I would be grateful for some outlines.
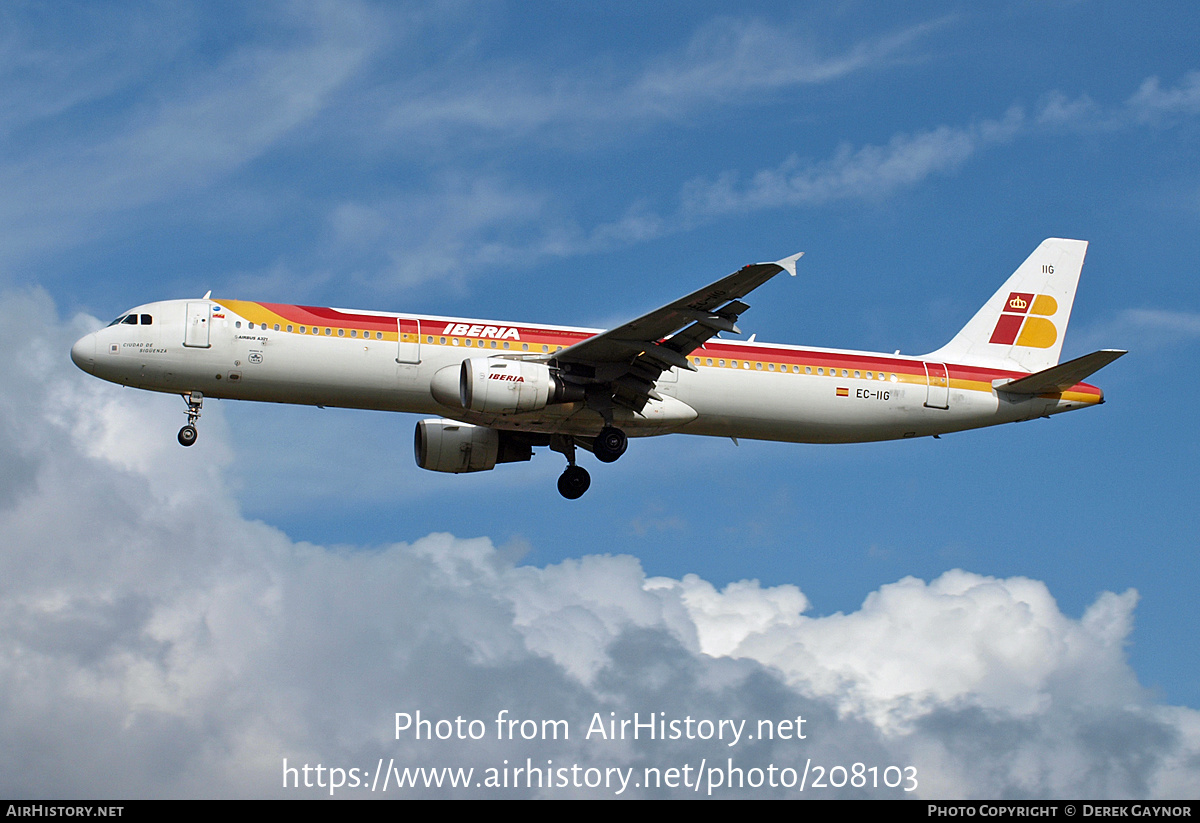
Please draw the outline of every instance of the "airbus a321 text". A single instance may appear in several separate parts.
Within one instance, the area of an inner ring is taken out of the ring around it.
[[[921,437],[1041,417],[1103,403],[1102,391],[1081,381],[1126,352],[1105,349],[1059,364],[1059,357],[1087,247],[1086,241],[1047,238],[946,346],[922,356],[812,348],[725,338],[720,333],[741,334],[734,323],[748,307],[743,298],[783,270],[794,276],[799,255],[749,266],[608,332],[592,329],[204,298],[158,302],[137,307],[75,343],[70,356],[83,371],[118,384],[184,396],[188,423],[177,434],[182,446],[193,445],[205,397],[434,414],[416,424],[415,449],[418,466],[440,472],[474,472],[531,459],[535,447],[547,446],[565,456],[568,465],[557,483],[562,496],[578,499],[590,485],[589,473],[577,463],[577,446],[609,464],[626,452],[627,438],[677,433],[788,442],[841,443]]]

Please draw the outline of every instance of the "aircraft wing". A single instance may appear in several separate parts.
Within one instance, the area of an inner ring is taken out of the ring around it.
[[[566,379],[584,386],[591,405],[606,405],[605,393],[615,403],[640,411],[649,398],[659,399],[653,385],[662,373],[672,367],[696,370],[686,357],[722,330],[738,334],[736,320],[749,306],[740,299],[782,271],[796,275],[796,262],[804,253],[799,253],[775,262],[748,265],[714,283],[625,324],[582,341],[557,353],[553,359]]]

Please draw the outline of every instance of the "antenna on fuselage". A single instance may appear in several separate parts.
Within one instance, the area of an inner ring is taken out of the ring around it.
[[[210,299],[210,298],[212,291],[210,288],[205,294],[202,299],[206,300]]]

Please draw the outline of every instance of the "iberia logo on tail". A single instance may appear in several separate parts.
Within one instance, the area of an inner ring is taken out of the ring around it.
[[[1009,296],[989,341],[994,344],[1024,346],[1034,348],[1048,348],[1054,345],[1058,335],[1056,326],[1049,318],[1057,312],[1058,304],[1054,297],[1044,294],[1019,293],[1013,292]]]

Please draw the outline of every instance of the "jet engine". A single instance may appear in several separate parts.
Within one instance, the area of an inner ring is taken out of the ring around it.
[[[510,432],[502,432],[495,429],[463,423],[447,419],[428,419],[417,422],[414,442],[416,462],[420,468],[434,471],[461,473],[491,470],[498,463],[529,461],[532,457],[532,443]]]
[[[582,401],[585,393],[581,387],[566,383],[546,365],[528,361],[481,357],[465,359],[461,367],[459,388],[461,406],[472,411],[496,414],[512,414],[541,410],[549,404]]]

